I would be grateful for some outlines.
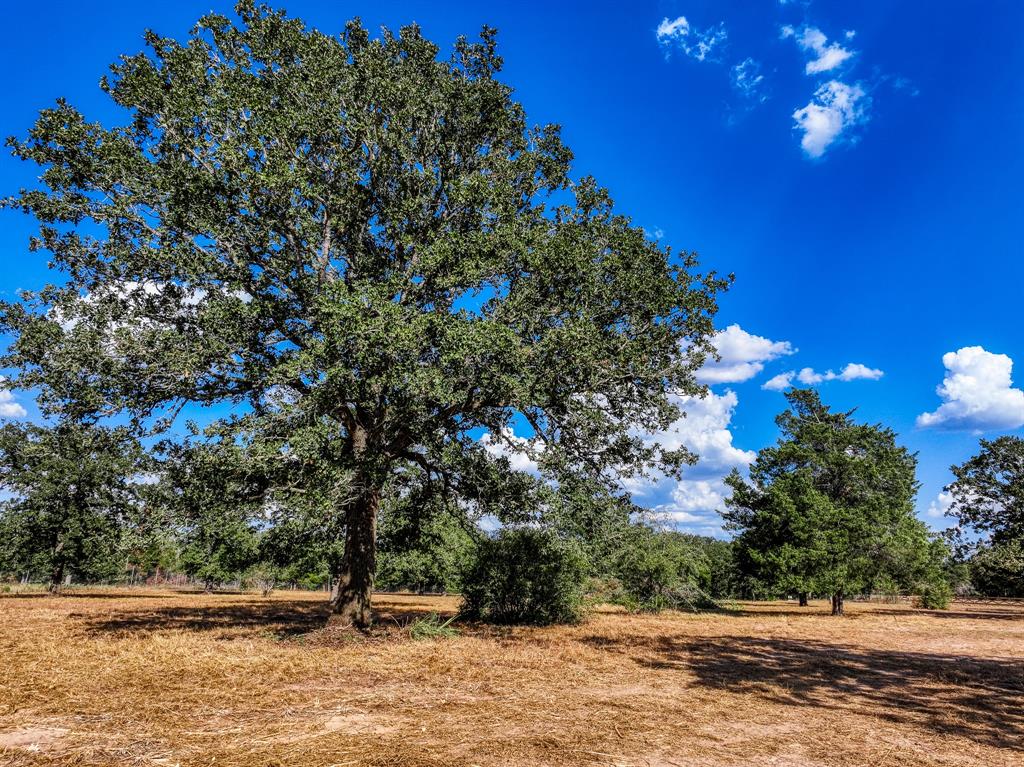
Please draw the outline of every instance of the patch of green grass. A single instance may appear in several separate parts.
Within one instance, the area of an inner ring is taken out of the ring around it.
[[[427,616],[416,620],[409,627],[409,634],[412,639],[417,640],[454,638],[459,634],[458,630],[451,625],[457,616],[453,616],[443,621],[440,615],[435,612]]]

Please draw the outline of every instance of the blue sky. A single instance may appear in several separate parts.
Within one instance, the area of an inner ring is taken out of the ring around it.
[[[576,156],[575,173],[595,175],[636,223],[674,248],[699,251],[706,266],[737,274],[736,287],[723,299],[719,322],[727,364],[706,372],[714,396],[689,405],[694,417],[666,436],[698,448],[706,458],[681,485],[663,482],[640,490],[640,497],[689,529],[715,533],[720,473],[776,437],[773,417],[784,405],[778,376],[810,368],[825,400],[839,408],[858,407],[861,419],[889,423],[920,459],[920,513],[934,526],[945,524],[927,513],[948,478],[948,466],[973,454],[980,434],[1020,433],[1024,420],[1024,393],[1009,382],[1013,361],[1024,366],[1024,339],[1018,314],[1024,298],[1024,157],[1023,2],[845,2],[760,0],[606,3],[291,2],[284,7],[324,31],[339,31],[356,14],[371,28],[416,21],[444,48],[461,33],[473,35],[485,23],[498,27],[505,74],[533,123],[559,122]],[[23,135],[38,110],[64,95],[91,119],[121,120],[96,83],[118,54],[140,51],[143,28],[182,37],[202,12],[230,10],[230,2],[180,0],[171,4],[51,2],[8,7],[0,62],[5,96],[0,132]],[[0,293],[39,286],[47,279],[44,258],[26,252],[32,222],[7,210],[0,215]],[[0,190],[33,184],[32,168],[0,156]],[[33,410],[27,396],[0,391],[0,415]]]

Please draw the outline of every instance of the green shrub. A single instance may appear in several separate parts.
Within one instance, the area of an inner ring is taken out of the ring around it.
[[[1004,597],[1024,597],[1024,541],[1013,540],[993,545],[982,544],[968,561],[969,574],[973,586],[981,595]]]
[[[887,574],[882,574],[876,578],[873,586],[872,591],[881,601],[889,603],[894,603],[898,602],[900,593],[899,585],[891,575]]]
[[[948,582],[943,579],[938,579],[923,585],[915,602],[915,606],[926,609],[947,609],[953,596],[953,592]]]
[[[620,581],[615,576],[598,576],[586,578],[584,588],[584,603],[590,607],[605,604],[624,604],[625,593]]]
[[[506,528],[493,538],[481,541],[463,577],[463,613],[466,617],[501,624],[523,624],[542,625],[579,622],[583,614],[583,586],[586,575],[586,560],[578,548],[549,530],[534,528]]]
[[[713,603],[701,587],[706,563],[700,553],[687,544],[686,539],[676,534],[656,531],[639,525],[620,552],[616,562],[616,574],[622,587],[622,592],[617,601],[631,611],[658,612],[667,608],[685,608],[714,607]]]

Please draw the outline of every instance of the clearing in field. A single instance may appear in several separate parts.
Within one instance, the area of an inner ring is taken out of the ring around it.
[[[366,639],[321,630],[329,610],[322,594],[208,595],[159,591],[107,592],[98,590],[61,598],[32,595],[0,596],[0,763],[7,765],[185,765],[322,767],[348,765],[516,765],[722,766],[727,765],[1020,765],[1024,759],[1024,605],[955,605],[947,612],[925,612],[902,605],[851,603],[847,618],[830,618],[823,602],[802,609],[788,603],[746,604],[727,614],[637,616],[601,611],[579,626],[536,629],[464,627],[458,638],[415,641],[400,627],[416,614],[454,611],[456,598],[379,595],[376,602],[390,628]]]

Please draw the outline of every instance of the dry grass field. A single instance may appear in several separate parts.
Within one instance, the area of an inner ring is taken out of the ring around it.
[[[368,638],[321,629],[326,613],[323,595],[279,593],[272,596],[94,591],[58,598],[35,595],[0,595],[0,765],[218,765],[222,767],[381,765],[493,766],[574,765],[672,766],[795,765],[979,765],[1024,765],[1024,606],[955,605],[948,612],[923,612],[904,605],[850,604],[847,618],[829,618],[824,602],[802,609],[790,604],[745,604],[726,614],[642,616],[602,611],[580,626],[543,629],[464,628],[459,638],[413,641],[400,626],[418,612],[454,610],[455,599],[381,596],[385,629]]]

